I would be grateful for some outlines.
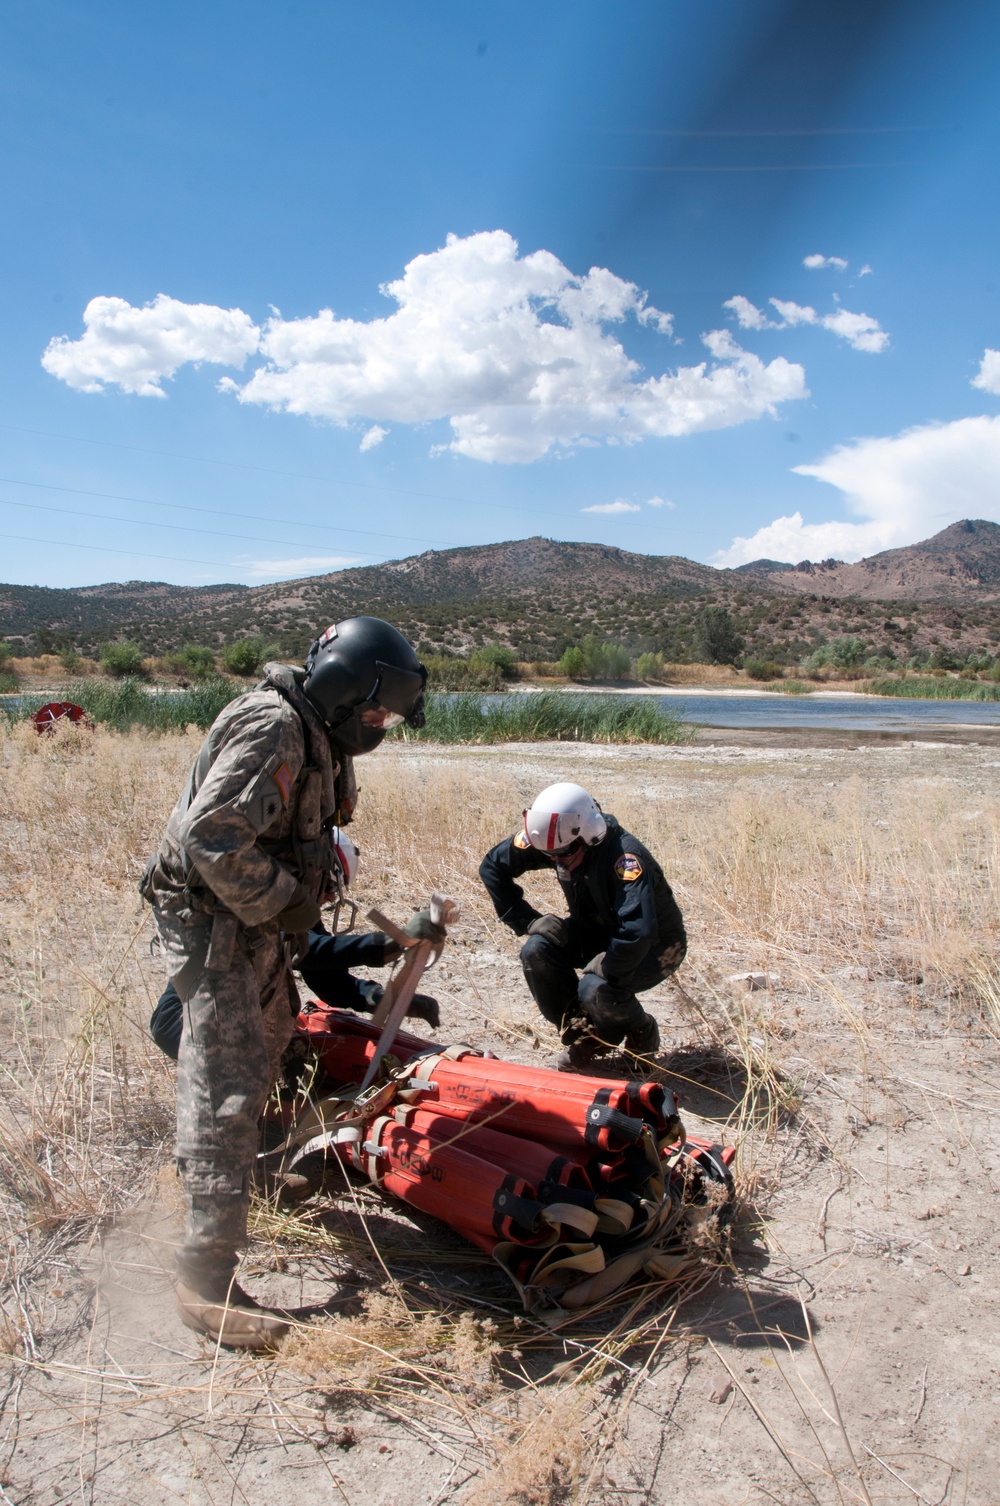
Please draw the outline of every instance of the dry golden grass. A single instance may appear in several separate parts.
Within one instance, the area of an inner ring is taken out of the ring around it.
[[[795,1117],[795,1137],[829,1150],[782,1063],[782,1041],[798,1021],[784,993],[814,999],[828,1012],[859,1066],[858,1112],[881,1112],[864,1083],[892,1073],[882,1024],[839,973],[847,967],[906,987],[919,977],[930,980],[943,1022],[962,1017],[1000,1037],[996,893],[1000,855],[1000,808],[992,798],[970,803],[954,782],[909,776],[893,788],[830,763],[791,780],[767,765],[706,780],[695,753],[608,755],[587,768],[577,751],[388,749],[360,765],[361,899],[399,912],[441,888],[461,901],[467,926],[513,963],[515,943],[496,923],[475,874],[484,849],[510,830],[537,787],[561,775],[561,756],[660,857],[677,887],[694,943],[676,998],[706,1064],[725,1058],[742,1082],[728,1137],[741,1136],[740,1189],[763,1210],[790,1151],[782,1126]],[[134,888],[199,745],[198,733],[161,738],[65,728],[43,739],[24,726],[0,733],[0,957],[4,1038],[0,1141],[0,1203],[7,1233],[0,1338],[13,1363],[38,1364],[61,1329],[52,1275],[61,1260],[155,1191],[170,1154],[171,1070],[147,1040],[145,1023],[160,982],[149,955],[151,928]],[[670,1350],[694,1341],[677,1323],[677,1295],[654,1283],[555,1333],[516,1315],[512,1306],[485,1313],[394,1275],[408,1239],[374,1245],[360,1216],[347,1234],[260,1209],[254,1258],[281,1262],[340,1250],[374,1291],[353,1313],[298,1329],[285,1354],[285,1370],[449,1442],[462,1458],[470,1506],[492,1501],[525,1505],[594,1499],[622,1437],[633,1387]],[[827,1465],[817,1450],[812,1499],[863,1500],[868,1489],[856,1460]],[[781,973],[784,992],[735,993],[725,975],[749,969]],[[257,1380],[233,1385],[232,1415],[259,1389]],[[474,985],[456,947],[455,987]],[[359,1215],[377,1208],[376,1194],[357,1192]],[[829,1413],[838,1415],[820,1374],[815,1384]],[[801,1390],[796,1361],[788,1360],[788,1384]],[[706,1266],[692,1286],[713,1280]]]

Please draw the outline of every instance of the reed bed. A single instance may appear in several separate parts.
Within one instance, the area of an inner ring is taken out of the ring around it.
[[[2,710],[8,723],[29,717],[42,706],[53,701],[70,701],[81,706],[94,723],[122,733],[135,729],[161,733],[182,731],[189,726],[207,729],[224,706],[246,689],[246,685],[220,676],[208,679],[185,690],[156,691],[135,678],[128,677],[118,681],[93,678],[73,681],[49,693],[33,692],[14,697]]]
[[[529,694],[489,695],[476,693],[432,694],[427,697],[427,724],[419,733],[404,727],[392,735],[398,740],[449,743],[492,744],[515,741],[550,741],[672,744],[689,740],[693,732],[652,698],[546,691]],[[206,729],[225,705],[246,689],[245,685],[218,676],[183,691],[157,692],[134,678],[115,682],[93,679],[76,681],[48,694],[25,694],[12,699],[1,711],[9,724],[26,718],[52,699],[72,701],[82,706],[94,723],[123,733],[134,728],[159,733],[182,731],[189,726]]]
[[[1000,700],[1000,685],[990,682],[948,677],[918,676],[899,678],[886,676],[859,683],[857,689],[868,694],[910,699],[955,700],[994,702]]]

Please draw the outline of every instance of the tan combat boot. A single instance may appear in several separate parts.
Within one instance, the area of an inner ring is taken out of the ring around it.
[[[276,1349],[288,1331],[289,1323],[276,1313],[260,1307],[231,1277],[217,1278],[199,1278],[195,1287],[181,1276],[175,1281],[175,1291],[181,1320],[188,1327],[227,1347],[254,1349]]]

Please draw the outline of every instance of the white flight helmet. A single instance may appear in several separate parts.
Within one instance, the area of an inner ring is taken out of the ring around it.
[[[597,846],[603,839],[607,830],[607,823],[596,801],[579,785],[572,783],[557,783],[546,788],[538,795],[530,808],[524,812],[524,828],[526,836],[533,847],[548,854],[557,854],[580,842],[587,846]]]
[[[331,928],[333,935],[338,933],[343,912],[348,911],[343,930],[350,932],[354,928],[358,907],[345,892],[355,879],[359,866],[359,849],[339,827],[334,826],[330,829],[329,838],[334,865],[329,874],[327,902],[332,903],[333,913],[331,920]]]

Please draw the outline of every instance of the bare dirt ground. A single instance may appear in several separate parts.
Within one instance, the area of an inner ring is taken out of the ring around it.
[[[479,858],[540,786],[576,777],[661,855],[688,919],[692,947],[679,981],[647,996],[665,1035],[656,1068],[679,1094],[688,1127],[737,1144],[741,1205],[728,1254],[680,1291],[652,1282],[553,1332],[524,1315],[499,1271],[430,1219],[413,1218],[363,1186],[339,1184],[292,1216],[259,1208],[245,1284],[300,1311],[301,1324],[283,1355],[263,1361],[216,1352],[179,1326],[167,1277],[180,1204],[170,1164],[172,1069],[147,1043],[143,1026],[163,980],[133,884],[181,783],[198,739],[63,735],[50,741],[17,729],[0,746],[0,967],[3,1076],[0,1163],[7,1244],[1,1338],[0,1501],[110,1503],[347,1502],[372,1506],[591,1501],[728,1506],[769,1501],[990,1506],[999,1500],[997,1230],[1000,998],[994,889],[1000,857],[999,755],[988,742],[789,747],[706,742],[680,749],[545,746],[478,749],[387,747],[360,766],[361,899],[402,918],[437,886],[460,900],[464,917],[432,982],[447,1021],[441,1039],[464,1039],[515,1059],[550,1062],[557,1041],[535,1013],[517,969],[517,942],[495,922],[474,877]],[[753,993],[726,981],[749,970],[775,975]],[[536,901],[556,905],[556,884],[539,878]]]

